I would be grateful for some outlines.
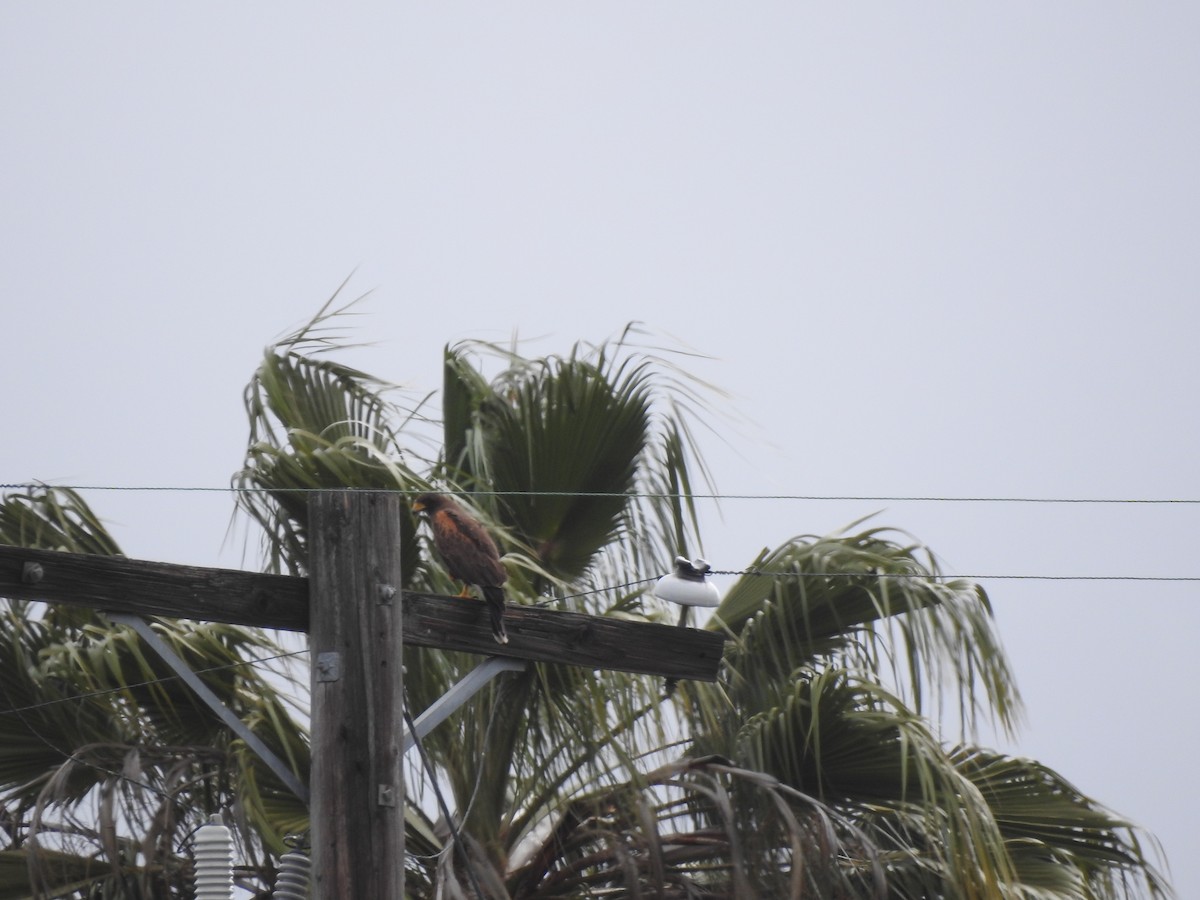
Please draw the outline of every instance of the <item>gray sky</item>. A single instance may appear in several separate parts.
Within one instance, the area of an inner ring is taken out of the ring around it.
[[[351,361],[421,393],[439,387],[441,347],[461,339],[525,337],[532,354],[611,336],[631,320],[713,358],[691,368],[730,393],[741,423],[713,420],[729,441],[706,448],[721,490],[729,494],[1065,498],[1200,499],[1196,413],[1200,123],[1200,8],[1185,3],[800,4],[358,4],[351,10],[306,3],[10,3],[0,6],[0,230],[8,438],[0,447],[0,482],[223,488],[241,462],[246,433],[240,393],[266,343],[311,314],[351,272],[348,296],[369,291],[354,338],[377,343]],[[1200,824],[1185,775],[1193,765],[1200,583],[986,580],[1028,707],[1028,724],[1011,751],[1036,757],[1163,839],[1181,897],[1200,894],[1200,865],[1192,849]],[[830,532],[866,514],[913,533],[958,574],[1200,576],[1194,549],[1200,506],[729,500],[709,523],[705,553],[721,568],[737,568],[796,533]],[[223,544],[232,503],[223,493],[89,493],[130,555],[205,565],[240,565],[241,541]]]

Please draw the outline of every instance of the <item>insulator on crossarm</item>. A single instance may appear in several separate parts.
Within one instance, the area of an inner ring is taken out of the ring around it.
[[[711,569],[711,565],[703,559],[688,560],[685,556],[676,557],[673,571],[659,579],[653,589],[653,594],[660,599],[675,603],[685,608],[694,606],[703,607],[714,607],[719,605],[720,597],[716,586],[705,580]]]
[[[232,838],[230,830],[222,822],[220,815],[212,815],[208,823],[197,829],[194,845],[195,879],[195,900],[232,900],[233,892],[232,861]]]
[[[305,853],[293,849],[280,857],[280,866],[276,879],[273,897],[279,900],[308,900],[309,896],[311,862]]]

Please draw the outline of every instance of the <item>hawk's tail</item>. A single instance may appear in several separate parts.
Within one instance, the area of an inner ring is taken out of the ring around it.
[[[504,624],[503,617],[505,609],[505,595],[503,589],[498,586],[480,586],[483,596],[488,605],[491,619],[491,625],[494,637],[497,642],[503,644],[508,643],[508,638]]]

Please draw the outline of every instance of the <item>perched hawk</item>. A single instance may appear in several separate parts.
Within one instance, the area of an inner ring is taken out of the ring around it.
[[[461,596],[469,596],[469,585],[478,586],[489,607],[492,631],[496,641],[503,644],[508,642],[503,620],[505,597],[502,586],[507,577],[495,542],[482,525],[450,497],[435,493],[425,493],[416,499],[411,509],[425,513],[431,526],[435,546],[452,578],[465,583]]]

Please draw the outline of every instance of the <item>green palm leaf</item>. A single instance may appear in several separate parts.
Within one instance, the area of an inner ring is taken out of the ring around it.
[[[668,699],[658,679],[540,664],[500,677],[423,741],[437,771],[410,773],[406,836],[410,892],[467,896],[476,881],[494,895],[524,898],[627,896],[702,897],[1042,898],[1170,896],[1137,831],[1039,764],[943,743],[936,729],[944,711],[956,711],[963,733],[985,714],[1011,730],[1021,706],[983,591],[970,582],[942,577],[932,553],[898,532],[854,527],[843,534],[799,537],[761,555],[729,591],[707,626],[729,637],[718,683],[684,683]],[[245,393],[250,432],[244,465],[235,478],[239,508],[262,528],[271,569],[305,572],[308,494],[315,490],[426,490],[432,482],[458,493],[496,533],[505,552],[509,600],[648,619],[667,615],[643,590],[677,556],[702,553],[694,499],[698,483],[713,491],[692,427],[706,418],[705,391],[662,353],[635,346],[632,327],[614,341],[533,360],[491,344],[467,343],[445,351],[442,454],[434,461],[413,453],[420,403],[400,407],[390,384],[329,357],[344,344],[335,295],[308,324],[268,348]],[[268,872],[286,834],[307,828],[305,808],[128,632],[87,611],[8,602],[0,610],[0,804],[20,824],[55,848],[30,867],[32,844],[0,846],[0,874],[25,865],[27,890],[121,897],[182,895],[184,835],[210,810],[234,809],[248,871]],[[292,714],[291,697],[304,689],[245,662],[280,650],[255,630],[163,619],[153,627],[243,721],[299,774],[308,767],[307,736]],[[82,498],[66,489],[36,488],[0,500],[0,541],[92,553],[120,552]],[[472,655],[413,648],[406,652],[406,690],[414,712],[424,708],[479,661]],[[408,588],[447,591],[450,581],[407,515],[402,550]],[[444,784],[474,878],[468,877],[430,798]]]
[[[135,633],[86,608],[4,601],[0,606],[0,689],[4,710],[0,722],[0,797],[10,813],[30,817],[26,826],[30,841],[41,839],[63,852],[31,854],[33,845],[10,848],[14,859],[25,860],[39,894],[69,895],[72,884],[89,884],[90,896],[128,897],[135,884],[148,896],[161,896],[169,884],[185,882],[177,841],[209,812],[232,807],[235,790],[249,854],[283,850],[282,836],[305,816],[299,800],[284,793],[277,780],[156,656],[148,653]],[[292,716],[281,689],[289,683],[286,672],[268,678],[246,660],[279,654],[279,648],[260,631],[229,625],[153,619],[153,628],[200,676],[217,696],[300,774],[308,771],[308,748],[305,733]],[[77,552],[119,552],[83,498],[68,490],[45,486],[0,500],[0,539]],[[149,854],[147,868],[134,864],[140,854]]]
[[[781,782],[812,795],[856,824],[884,865],[890,883],[921,881],[932,871],[953,896],[993,896],[1014,879],[1001,834],[983,798],[954,767],[925,720],[903,707],[899,700],[872,682],[857,680],[844,671],[826,668],[794,683],[790,694],[780,706],[756,715],[742,726],[734,742],[734,756],[749,768],[775,775]]]
[[[764,551],[727,593],[707,627],[726,631],[738,638],[726,658],[734,671],[745,661],[770,677],[737,681],[738,687],[753,692],[758,684],[785,684],[796,669],[826,660],[853,670],[890,673],[894,685],[910,693],[915,710],[923,714],[926,692],[932,688],[936,701],[950,692],[964,727],[973,727],[981,710],[1011,731],[1020,715],[1020,699],[992,619],[990,603],[982,589],[970,581],[940,578],[936,562],[921,546],[891,540],[892,530],[872,529],[852,534],[796,537],[772,552]],[[746,698],[754,709],[762,702]]]
[[[118,555],[121,551],[99,519],[80,495],[73,489],[48,486],[29,487],[22,493],[9,493],[0,504],[0,543],[12,546],[104,555]]]
[[[1131,889],[1152,898],[1171,895],[1165,878],[1151,862],[1134,826],[1087,797],[1055,771],[1033,760],[1010,757],[973,747],[961,747],[950,755],[957,769],[975,786],[987,803],[1005,839],[1022,884],[1029,886],[1029,896],[1041,898],[1122,897]],[[1149,850],[1161,857],[1161,849],[1154,844]]]
[[[696,473],[708,477],[687,424],[692,407],[703,403],[693,385],[667,375],[671,364],[631,346],[628,330],[617,342],[595,346],[577,344],[568,356],[529,360],[494,345],[473,342],[447,351],[445,363],[445,466],[447,479],[468,491],[480,491],[479,502],[545,578],[534,578],[535,588],[569,584],[589,576],[627,570],[632,562],[649,569],[663,569],[676,553],[698,549],[697,525],[689,494]],[[478,354],[499,357],[507,367],[491,381],[484,379],[473,362]]]
[[[307,543],[307,502],[311,491],[329,489],[419,490],[425,486],[410,470],[398,442],[398,427],[411,418],[384,397],[392,387],[358,370],[315,355],[342,346],[325,334],[330,318],[345,313],[346,307],[330,312],[331,299],[311,322],[266,350],[265,357],[245,390],[245,405],[251,426],[245,465],[235,478],[240,507],[263,528],[271,570],[303,573]],[[402,521],[402,561],[416,559],[415,524],[409,516]],[[413,570],[406,564],[407,579]]]

